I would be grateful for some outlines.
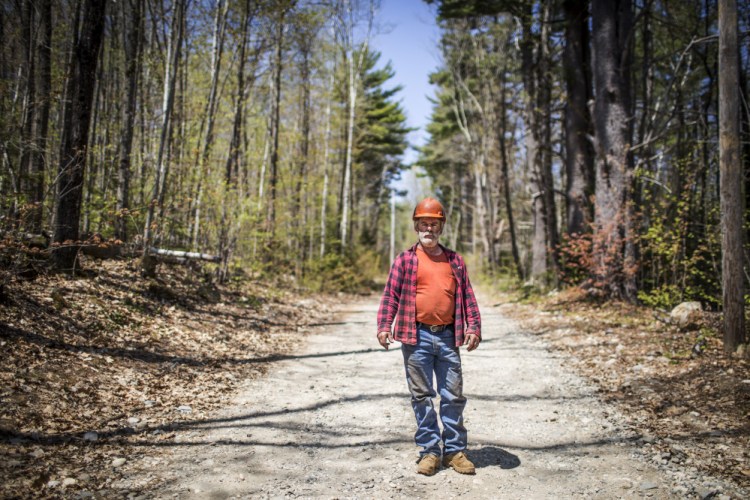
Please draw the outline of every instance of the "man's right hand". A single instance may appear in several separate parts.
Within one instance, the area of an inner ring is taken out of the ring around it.
[[[390,331],[381,331],[377,333],[377,337],[380,344],[383,347],[387,350],[389,349],[389,346],[393,341],[392,335]]]

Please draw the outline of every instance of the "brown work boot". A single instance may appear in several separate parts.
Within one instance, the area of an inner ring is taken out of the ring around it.
[[[447,468],[452,467],[457,472],[464,474],[475,474],[475,466],[468,458],[464,452],[459,452],[444,456],[442,462],[443,466]]]
[[[417,473],[425,475],[430,476],[434,475],[438,470],[440,465],[440,461],[439,457],[433,454],[425,454],[419,460],[417,469]]]

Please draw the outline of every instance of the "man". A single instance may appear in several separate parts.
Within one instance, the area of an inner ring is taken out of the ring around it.
[[[417,472],[426,475],[434,475],[442,464],[464,474],[475,474],[475,467],[465,454],[467,443],[467,432],[463,424],[463,412],[466,402],[463,392],[463,383],[459,346],[465,345],[470,352],[477,347],[481,339],[481,323],[479,310],[463,259],[460,255],[439,244],[446,217],[442,204],[434,198],[426,198],[416,205],[413,215],[414,228],[418,235],[419,242],[396,258],[391,268],[378,311],[378,341],[386,350],[393,340],[401,342],[407,382],[418,427],[415,436],[416,443],[421,449]],[[443,429],[441,433],[432,399],[440,394],[440,418]],[[437,395],[433,383],[433,374],[437,383]]]

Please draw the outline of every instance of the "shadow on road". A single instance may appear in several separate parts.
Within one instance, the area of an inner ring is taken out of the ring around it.
[[[147,363],[164,363],[177,365],[198,366],[229,364],[239,365],[244,364],[269,363],[290,360],[339,356],[355,354],[366,354],[383,349],[376,347],[366,349],[309,354],[275,354],[250,358],[236,358],[228,357],[202,358],[167,355],[142,348],[114,348],[93,344],[86,345],[85,343],[77,344],[47,337],[43,335],[3,324],[0,324],[0,339],[18,340],[52,349],[127,358]],[[373,339],[373,344],[377,343]]]
[[[469,452],[469,456],[477,468],[481,468],[499,465],[503,469],[513,469],[520,466],[521,462],[518,456],[498,447],[492,446],[486,446]]]

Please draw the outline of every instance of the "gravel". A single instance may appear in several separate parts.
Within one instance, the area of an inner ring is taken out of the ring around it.
[[[307,338],[305,350],[274,365],[266,377],[246,382],[230,407],[206,418],[192,417],[176,433],[173,446],[144,453],[130,464],[125,478],[111,487],[123,492],[147,489],[146,497],[215,498],[488,498],[748,498],[748,493],[701,473],[682,461],[678,444],[664,452],[660,439],[639,433],[614,407],[599,400],[596,388],[565,367],[562,353],[550,351],[541,339],[525,333],[480,297],[484,339],[478,350],[469,353],[462,349],[467,405],[464,417],[469,433],[468,455],[477,465],[476,476],[465,476],[446,469],[429,478],[415,474],[417,451],[413,443],[414,424],[398,344],[388,352],[378,347],[374,334],[377,297],[342,306],[328,327],[320,327]]]

